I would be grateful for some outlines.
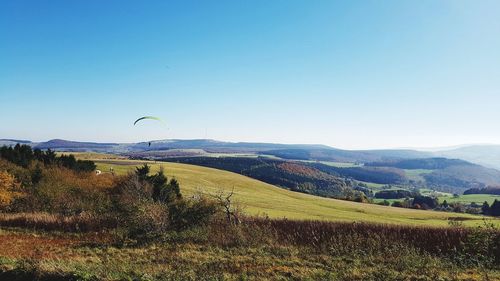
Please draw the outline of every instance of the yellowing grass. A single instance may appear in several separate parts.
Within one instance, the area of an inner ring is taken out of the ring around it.
[[[147,163],[152,166],[152,172],[157,171],[162,166],[169,177],[174,177],[181,183],[181,191],[187,197],[199,191],[213,194],[222,189],[228,192],[234,188],[236,200],[244,206],[247,213],[254,215],[267,215],[274,218],[307,219],[338,221],[350,221],[384,223],[422,225],[447,226],[449,218],[462,220],[467,225],[473,225],[482,224],[483,217],[463,214],[407,209],[382,206],[371,204],[367,204],[324,198],[290,191],[256,180],[235,173],[209,168],[184,164],[162,162],[142,161],[118,159],[107,160],[99,159],[94,159],[99,169],[106,173],[112,167],[117,174],[122,174],[134,170],[137,166]],[[492,220],[495,224],[500,225],[500,219]]]

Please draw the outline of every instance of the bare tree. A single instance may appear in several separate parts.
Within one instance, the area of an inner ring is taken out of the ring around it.
[[[223,207],[226,216],[227,222],[237,224],[241,223],[239,216],[240,212],[240,210],[237,205],[232,198],[234,194],[234,186],[231,191],[232,192],[226,193],[223,189],[219,189],[219,191],[214,195],[213,196],[219,204]]]

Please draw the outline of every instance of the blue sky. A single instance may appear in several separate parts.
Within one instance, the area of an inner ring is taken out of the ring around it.
[[[169,138],[209,138],[222,140],[297,143],[319,143],[345,148],[425,147],[454,145],[468,143],[500,143],[500,1],[400,1],[292,1],[288,0],[246,1],[106,1],[0,0],[0,119],[0,138],[18,138],[38,141],[59,138],[87,141],[112,141],[127,142]],[[150,121],[134,128],[133,121],[144,114],[162,117],[168,125],[164,127]]]

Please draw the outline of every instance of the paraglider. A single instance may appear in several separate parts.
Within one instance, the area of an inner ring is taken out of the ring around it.
[[[160,118],[153,116],[145,116],[140,118],[139,118],[134,122],[134,126],[135,125],[140,121],[147,119],[155,120],[160,122],[163,123],[163,122]]]
[[[139,122],[143,120],[148,119],[159,121],[160,123],[164,124],[163,120],[158,117],[152,116],[144,116],[139,118],[134,122],[134,126]],[[148,142],[148,147],[151,147],[152,142]]]

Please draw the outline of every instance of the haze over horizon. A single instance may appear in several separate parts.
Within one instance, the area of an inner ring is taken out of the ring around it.
[[[176,141],[181,141],[204,140],[221,142],[240,143],[260,143],[275,144],[298,145],[323,145],[338,149],[353,150],[376,150],[380,149],[409,150],[425,151],[430,152],[442,152],[466,147],[489,146],[496,146],[500,147],[500,144],[494,143],[468,143],[445,146],[423,147],[400,146],[398,147],[367,147],[357,148],[341,147],[336,145],[320,143],[297,143],[283,142],[261,141],[248,141],[240,140],[234,141],[230,140],[210,139],[201,138],[181,139],[177,138],[159,139],[150,139],[140,140],[136,142],[112,141],[97,141],[86,139],[77,140],[71,139],[52,138],[43,140],[37,140],[17,138],[8,137],[6,138],[0,138],[0,140],[23,141],[30,141],[36,143],[42,143],[50,141],[59,140],[75,142],[104,143],[110,143],[125,144],[147,142]]]
[[[79,141],[112,142],[135,142],[159,139],[214,139],[223,141],[322,144],[346,149],[405,148],[445,147],[479,143],[500,144],[500,109],[500,1],[433,1],[313,1],[254,1],[245,3],[228,1],[209,3],[202,1],[148,1],[147,5],[125,1],[0,1],[0,119],[0,137],[44,141],[55,138]],[[144,115],[160,116],[169,127],[149,122],[133,127],[133,120]]]

